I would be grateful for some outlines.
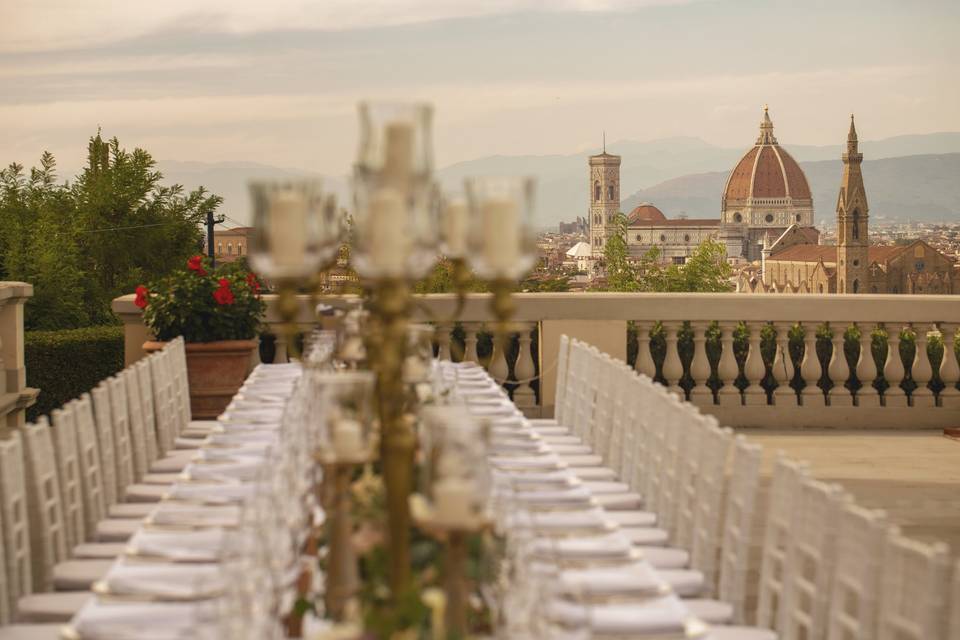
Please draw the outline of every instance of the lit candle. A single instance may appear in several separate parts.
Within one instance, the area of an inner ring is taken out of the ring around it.
[[[405,192],[408,187],[408,183],[412,167],[414,130],[410,124],[399,122],[394,122],[386,125],[383,175],[384,183]]]
[[[402,378],[405,382],[410,383],[420,382],[428,378],[429,370],[422,360],[417,356],[412,355],[406,357],[404,361]]]
[[[271,202],[269,220],[270,244],[271,256],[276,266],[297,268],[303,265],[307,248],[307,204],[302,195],[292,190],[282,190],[277,192]]]
[[[510,198],[490,198],[484,202],[482,207],[484,242],[484,255],[489,266],[496,276],[508,275],[520,257],[520,230],[517,204]]]
[[[386,187],[377,191],[371,201],[368,221],[366,230],[370,238],[369,251],[371,261],[379,270],[381,275],[397,277],[404,275],[405,262],[409,252],[409,237],[405,226],[406,216],[401,192],[393,188]]]
[[[450,477],[436,482],[433,487],[434,512],[437,522],[448,526],[465,526],[474,519],[473,504],[475,498],[473,488],[469,482],[457,477]]]
[[[343,418],[335,421],[333,425],[333,449],[337,459],[347,461],[361,459],[365,453],[361,424],[355,420]]]
[[[467,251],[466,247],[468,220],[468,209],[466,203],[463,199],[456,199],[447,203],[444,214],[444,238],[447,257],[452,258],[459,258],[464,256]]]

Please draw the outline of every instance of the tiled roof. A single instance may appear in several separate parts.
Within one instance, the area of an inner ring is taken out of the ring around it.
[[[666,220],[666,217],[657,207],[650,203],[642,203],[631,211],[628,217],[628,224],[641,223],[661,222]]]
[[[630,229],[646,227],[656,228],[667,227],[697,227],[702,226],[706,227],[711,226],[719,226],[721,220],[717,219],[687,219],[666,219],[662,221],[651,222],[643,221],[629,224]]]
[[[806,262],[816,262],[821,259],[826,263],[835,263],[837,259],[837,247],[833,245],[794,245],[776,253],[767,259],[772,260]],[[904,250],[906,246],[869,246],[868,251],[868,262],[885,263]]]
[[[804,173],[795,160],[781,146],[774,144],[761,144],[749,149],[730,174],[725,190],[725,197],[729,200],[740,200],[748,198],[782,198],[788,196],[798,199],[811,199],[810,189]]]

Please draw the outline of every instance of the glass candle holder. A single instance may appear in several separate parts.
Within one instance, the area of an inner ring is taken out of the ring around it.
[[[468,203],[465,197],[461,195],[453,195],[443,198],[442,203],[441,224],[442,230],[441,251],[444,256],[450,259],[461,259],[467,257],[468,247],[469,223],[470,219]]]
[[[358,274],[367,279],[418,278],[426,274],[435,262],[439,243],[438,206],[433,180],[433,166],[431,133],[432,107],[425,104],[400,104],[362,103],[359,108],[360,124],[360,148],[354,171],[354,222],[351,259]]]
[[[374,447],[373,426],[375,374],[368,371],[352,371],[332,373],[316,371],[308,371],[303,374],[313,390],[314,406],[309,416],[314,433],[312,440],[317,459],[323,463],[359,463],[370,459]]]
[[[252,181],[249,185],[253,206],[253,232],[249,254],[251,267],[263,277],[273,280],[301,279],[310,276],[335,258],[342,235],[343,224],[333,196],[324,194],[320,180],[309,179],[283,182]]]
[[[425,406],[420,413],[422,422],[421,445],[425,457],[421,470],[422,493],[429,498],[434,523],[451,528],[472,528],[487,515],[491,481],[487,457],[489,437],[489,424],[469,414],[463,406]]]
[[[403,370],[403,381],[408,384],[415,384],[427,382],[430,376],[433,357],[433,342],[434,326],[427,324],[410,324],[407,330],[407,348]]]
[[[469,206],[470,223],[468,239],[469,263],[478,276],[487,280],[517,280],[526,274],[534,264],[536,256],[536,235],[532,224],[535,184],[533,178],[517,177],[476,177],[465,180],[466,193]]]

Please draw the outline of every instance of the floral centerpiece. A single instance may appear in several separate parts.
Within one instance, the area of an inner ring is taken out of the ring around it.
[[[258,345],[256,339],[265,307],[260,295],[261,286],[255,275],[247,270],[242,262],[225,264],[213,270],[207,258],[197,255],[190,258],[184,268],[154,282],[137,287],[134,304],[143,310],[143,320],[156,339],[143,344],[148,352],[160,349],[165,342],[182,335],[186,343],[187,362],[192,414],[196,418],[213,418],[220,414],[239,388],[249,371],[253,351]]]

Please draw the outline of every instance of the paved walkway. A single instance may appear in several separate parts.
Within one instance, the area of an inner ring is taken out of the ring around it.
[[[944,437],[940,432],[924,431],[919,432],[798,430],[783,431],[769,430],[742,430],[751,440],[764,446],[768,472],[777,449],[783,449],[790,457],[809,461],[815,478],[841,483],[862,506],[886,509],[892,522],[900,527],[909,536],[929,542],[939,540],[949,544],[954,555],[960,557],[960,441]]]

